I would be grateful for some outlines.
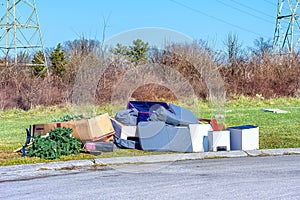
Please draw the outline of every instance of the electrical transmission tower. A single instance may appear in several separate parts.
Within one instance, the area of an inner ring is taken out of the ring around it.
[[[297,10],[299,3],[300,0],[278,0],[278,6],[277,13],[276,26],[274,34],[273,46],[273,50],[278,53],[282,54],[283,53],[292,53],[296,50],[297,50],[299,42],[300,42],[300,23],[299,19],[300,15],[298,13],[297,15]]]
[[[33,55],[39,51],[44,52],[42,37],[39,24],[37,10],[35,0],[0,0],[0,13],[3,13],[3,15],[0,19],[0,58],[2,61],[5,60],[5,65],[8,65],[8,63],[13,63],[15,64],[20,63],[30,65],[30,59]],[[46,60],[44,55],[43,62],[46,67]]]

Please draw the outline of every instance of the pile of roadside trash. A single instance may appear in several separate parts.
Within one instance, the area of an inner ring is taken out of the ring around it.
[[[23,148],[29,145],[31,139],[40,136],[47,136],[52,129],[57,128],[67,128],[72,129],[72,136],[83,142],[83,148],[87,151],[100,151],[105,152],[114,151],[115,147],[134,149],[156,151],[185,152],[227,151],[232,150],[251,150],[259,148],[258,139],[258,126],[247,125],[225,128],[223,124],[218,124],[215,120],[199,119],[189,110],[180,106],[163,102],[141,101],[129,101],[125,109],[118,111],[113,118],[106,113],[89,119],[81,119],[64,122],[54,122],[46,124],[33,124],[27,131],[27,138],[26,143]]]

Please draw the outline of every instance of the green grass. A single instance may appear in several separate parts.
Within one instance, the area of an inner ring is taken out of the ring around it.
[[[226,114],[226,124],[232,126],[244,124],[250,124],[259,126],[259,132],[260,136],[259,140],[261,149],[278,148],[293,148],[300,147],[300,99],[292,98],[282,98],[267,100],[250,100],[246,98],[243,98],[236,101],[228,102],[228,107],[233,111]],[[270,108],[276,108],[284,110],[289,111],[289,113],[277,113],[263,112],[262,109],[267,109]]]
[[[268,100],[252,99],[244,97],[240,97],[226,102],[226,110],[231,112],[226,112],[225,119],[225,123],[227,127],[247,124],[259,126],[259,141],[261,149],[278,148],[289,148],[300,147],[300,98],[280,98]],[[14,109],[6,111],[0,111],[0,165],[22,164],[42,162],[50,162],[37,158],[23,158],[18,154],[13,154],[12,152],[23,145],[25,141],[26,133],[25,129],[29,127],[31,124],[48,123],[54,118],[60,117],[64,114],[72,114],[79,111],[70,106],[55,106],[51,107],[41,107],[27,111],[23,111],[18,109]],[[179,104],[193,111],[198,117],[205,118],[209,118],[214,114],[211,110],[211,105],[206,101],[201,101],[197,104]],[[158,152],[152,152],[135,150],[119,149],[111,153],[102,153],[99,157],[135,156],[142,155],[158,154]],[[103,106],[101,107],[93,107],[85,108],[84,111],[88,111],[89,113],[100,114],[107,112],[113,117],[117,108],[110,106]],[[74,159],[90,159],[95,157],[87,154],[71,155],[53,161],[71,160]],[[289,113],[281,114],[262,112],[264,108],[276,108],[289,111]]]

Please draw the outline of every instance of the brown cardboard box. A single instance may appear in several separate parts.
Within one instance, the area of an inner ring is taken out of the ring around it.
[[[31,125],[31,135],[33,136],[37,136],[39,135],[44,136],[48,134],[49,132],[55,128],[65,127],[66,128],[71,128],[73,131],[73,133],[75,129],[75,125],[74,122],[51,122],[53,123],[43,124],[37,124]]]
[[[91,140],[92,136],[91,135],[90,127],[88,121],[89,120],[75,120],[77,121],[73,121],[74,125],[75,125],[75,129],[72,134],[73,136],[74,137],[82,141],[84,141]]]
[[[91,139],[96,139],[103,136],[114,132],[114,129],[110,120],[108,113],[106,113],[92,118],[90,119],[88,119],[89,127],[90,127]]]
[[[32,125],[31,132],[32,137],[33,136],[42,135],[46,135],[52,130],[57,127],[57,128],[62,127],[69,128],[73,129],[72,136],[82,141],[101,140],[105,140],[109,137],[114,133],[114,129],[110,120],[109,116],[106,112],[105,114],[94,117],[90,119],[84,120],[80,120],[65,122],[56,122],[45,124],[36,124]]]
[[[37,124],[31,125],[31,135],[34,136],[39,136],[39,135],[43,136],[48,135],[46,134],[50,132],[50,131],[56,127],[57,127],[57,124],[55,123],[50,123],[46,124]]]
[[[82,120],[74,121],[76,131],[73,132],[73,136],[83,141],[102,140],[108,137],[109,136],[111,136],[114,131],[114,129],[112,125],[108,114],[106,113],[101,115],[91,118],[87,120]]]

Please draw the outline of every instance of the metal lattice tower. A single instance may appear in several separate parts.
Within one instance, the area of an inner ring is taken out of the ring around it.
[[[273,50],[278,53],[282,54],[283,53],[293,53],[297,48],[299,43],[300,37],[300,29],[299,14],[297,14],[297,10],[299,3],[300,0],[278,0],[278,5],[276,22],[276,26],[274,34],[273,45]]]
[[[29,64],[30,62],[28,57],[32,57],[36,52],[44,50],[42,39],[42,35],[40,29],[38,18],[37,10],[35,0],[2,0],[2,3],[0,0],[0,8],[3,15],[0,19],[0,54],[1,52],[0,58],[5,60],[5,64],[13,62],[14,64],[21,63]],[[44,64],[46,67],[46,59],[44,59]]]

